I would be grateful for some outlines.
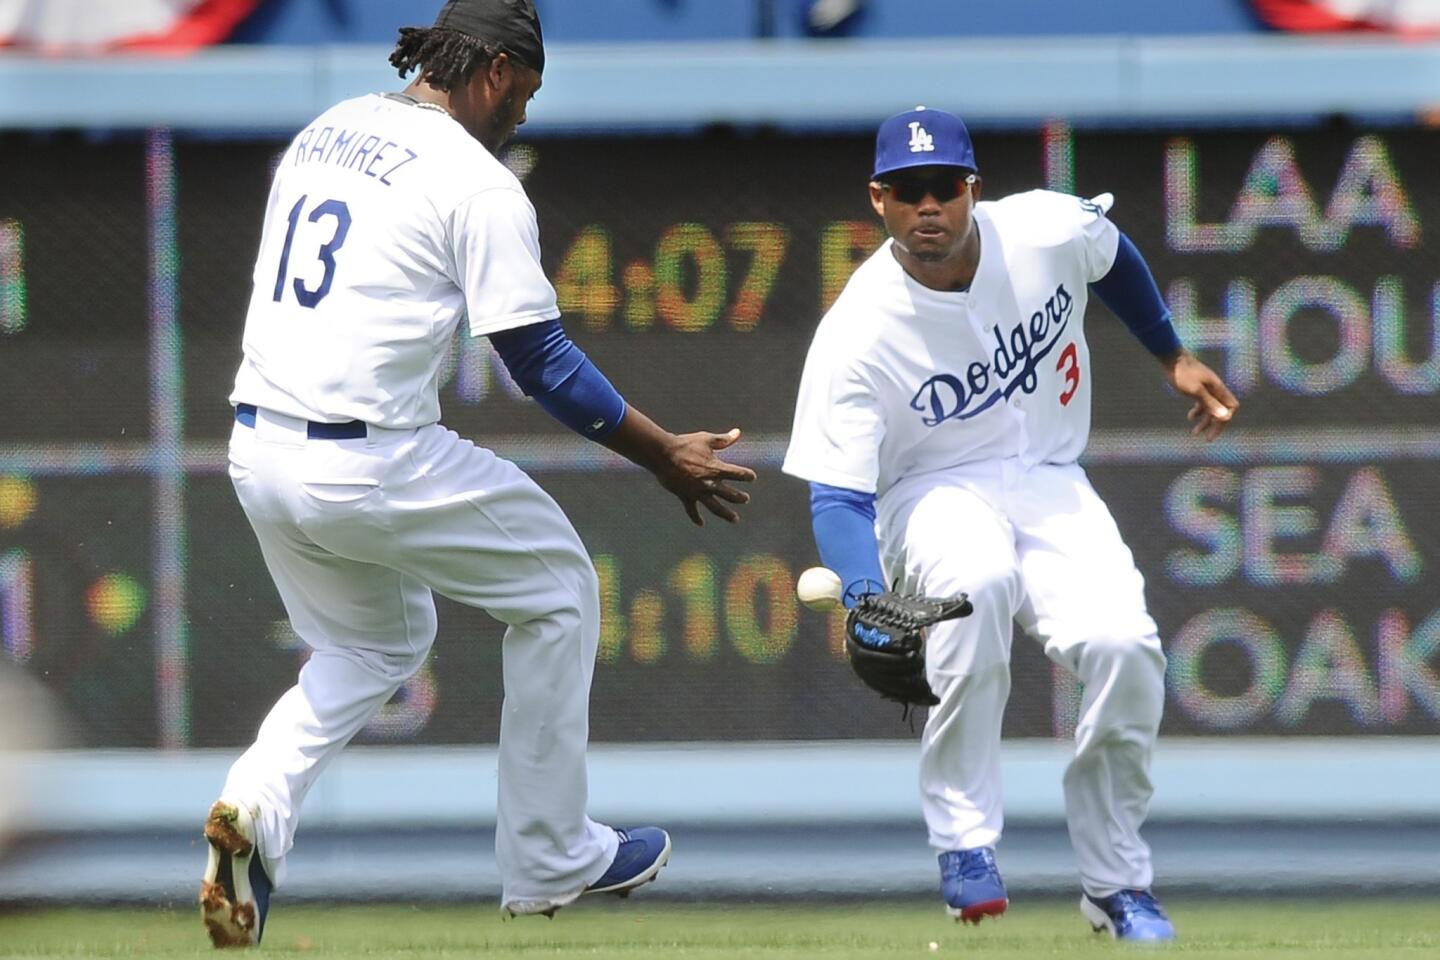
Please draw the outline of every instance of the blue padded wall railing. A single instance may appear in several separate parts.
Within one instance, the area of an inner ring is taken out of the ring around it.
[[[1058,118],[1072,122],[1182,122],[1239,123],[1335,115],[1414,119],[1440,106],[1440,43],[1402,43],[1376,39],[1327,39],[1259,35],[1218,38],[1093,37],[1087,38],[691,43],[551,46],[544,90],[531,111],[526,136],[568,131],[689,130],[713,124],[866,129],[882,117],[920,102],[953,109],[975,123],[1025,125]],[[0,128],[132,128],[160,126],[228,131],[293,131],[342,97],[401,87],[383,46],[241,48],[233,45],[181,59],[126,57],[76,61],[0,54]]]

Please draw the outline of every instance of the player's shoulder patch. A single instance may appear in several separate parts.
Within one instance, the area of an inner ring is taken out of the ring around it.
[[[1060,215],[1071,214],[1106,215],[1115,202],[1113,194],[1106,192],[1090,198],[1044,189],[1035,189],[1010,195],[993,202],[992,206],[998,209],[1007,209],[1032,213],[1046,212]]]
[[[1107,215],[1114,200],[1112,193],[1103,193],[1091,199],[1054,191],[1038,189],[1010,195],[993,202],[981,204],[1002,234],[1011,240],[1042,246],[1052,246],[1067,243],[1088,224]]]

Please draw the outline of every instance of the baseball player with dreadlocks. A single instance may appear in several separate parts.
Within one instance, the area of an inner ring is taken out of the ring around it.
[[[1068,823],[1083,886],[1082,911],[1095,928],[1128,940],[1171,939],[1174,928],[1151,892],[1151,856],[1139,833],[1152,791],[1148,770],[1164,702],[1164,657],[1133,557],[1076,459],[1087,444],[1092,372],[1082,328],[1089,290],[1093,290],[1156,358],[1172,388],[1193,401],[1194,432],[1212,440],[1231,422],[1238,403],[1217,375],[1182,348],[1149,269],[1132,243],[1108,220],[1109,194],[1090,200],[1040,190],[980,203],[981,183],[970,136],[958,116],[921,107],[885,120],[878,132],[869,199],[892,237],[857,270],[817,329],[804,366],[785,471],[811,482],[813,527],[822,561],[839,574],[849,615],[852,662],[872,686],[907,703],[932,705],[921,739],[920,786],[930,841],[939,854],[942,893],[951,914],[964,922],[1004,913],[1009,900],[993,854],[1003,825],[999,772],[1001,721],[1010,686],[1009,653],[1015,620],[1084,685],[1075,755],[1063,779]],[[915,625],[930,623],[922,657],[889,657],[891,649],[914,650]],[[913,662],[917,673],[909,684],[901,674]]]
[[[497,852],[504,909],[513,914],[550,913],[585,893],[625,893],[653,878],[670,855],[670,838],[660,828],[613,829],[586,816],[588,703],[599,630],[598,581],[585,547],[556,503],[517,467],[439,425],[438,368],[462,319],[470,336],[488,336],[517,383],[557,420],[650,470],[699,525],[702,508],[732,523],[747,495],[729,484],[755,475],[718,457],[740,432],[669,434],[625,401],[561,329],[554,290],[541,270],[536,214],[519,182],[496,157],[540,87],[545,53],[532,0],[448,0],[431,29],[404,28],[390,63],[416,79],[401,93],[363,96],[334,105],[296,136],[280,160],[269,196],[232,402],[236,421],[229,450],[230,476],[293,626],[312,652],[297,681],[267,715],[252,746],[235,763],[204,825],[210,853],[201,893],[202,917],[216,946],[253,945],[262,937],[271,890],[282,881],[305,794],[340,750],[421,666],[437,633],[434,592],[482,609],[508,626],[503,641],[504,702],[499,742]]]

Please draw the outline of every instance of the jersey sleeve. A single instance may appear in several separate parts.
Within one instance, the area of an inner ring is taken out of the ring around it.
[[[876,493],[879,479],[879,452],[885,429],[883,411],[867,370],[853,361],[837,360],[818,339],[812,346],[802,376],[789,446],[781,470],[805,480],[865,493]]]
[[[538,224],[533,206],[523,192],[508,188],[495,188],[479,192],[458,205],[447,221],[447,238],[455,272],[454,280],[464,293],[470,333],[479,336],[560,316],[555,290],[541,268]]]
[[[1076,197],[1070,201],[1078,205],[1077,241],[1087,282],[1097,281],[1109,272],[1115,260],[1119,241],[1119,230],[1106,216],[1114,201],[1114,196],[1108,192],[1089,199]]]

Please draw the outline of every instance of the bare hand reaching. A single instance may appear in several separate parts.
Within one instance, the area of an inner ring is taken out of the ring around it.
[[[752,469],[724,461],[715,453],[733,445],[742,435],[737,427],[724,434],[700,432],[676,435],[667,450],[668,468],[656,469],[656,475],[662,485],[680,499],[693,523],[703,526],[704,520],[698,505],[703,505],[709,512],[731,523],[739,522],[739,514],[726,504],[744,504],[749,502],[749,494],[733,487],[725,481],[753,481],[757,475]]]
[[[1163,360],[1168,381],[1177,392],[1196,401],[1186,417],[1194,424],[1191,433],[1208,441],[1216,439],[1232,421],[1240,403],[1213,370],[1183,349]]]
[[[662,486],[679,498],[692,522],[703,527],[704,520],[699,507],[731,523],[739,522],[739,514],[728,505],[749,503],[750,495],[733,487],[728,481],[752,482],[757,476],[752,469],[727,462],[716,454],[738,442],[742,432],[736,427],[723,434],[704,432],[672,434],[657,425],[632,405],[617,429],[603,439],[602,443],[653,473]]]

